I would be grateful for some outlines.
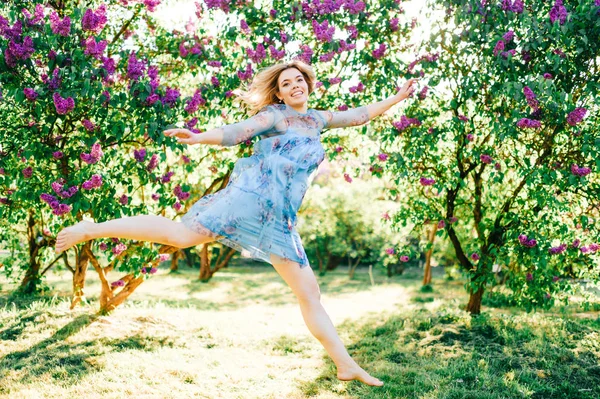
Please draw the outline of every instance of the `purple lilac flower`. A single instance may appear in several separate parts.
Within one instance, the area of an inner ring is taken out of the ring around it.
[[[74,109],[75,105],[74,100],[72,97],[65,98],[61,97],[59,93],[55,92],[53,96],[54,106],[55,104],[56,112],[60,115],[65,115]]]
[[[344,8],[351,14],[358,14],[364,11],[366,6],[364,2],[363,1],[359,1],[355,2],[352,0],[347,0],[344,4]]]
[[[151,158],[148,164],[146,169],[150,172],[156,168],[158,164],[158,158],[156,154],[154,154]]]
[[[477,261],[480,259],[480,255],[477,253],[475,252],[470,255],[470,256],[472,260]]]
[[[549,73],[544,73],[543,75],[544,79],[549,79],[547,80],[553,79],[553,75]]]
[[[567,123],[572,126],[574,126],[581,122],[587,113],[587,109],[586,108],[578,107],[570,113],[568,114],[567,119]]]
[[[149,272],[151,274],[155,274],[157,272],[157,268],[153,267],[152,267]]]
[[[252,77],[253,73],[253,71],[250,63],[247,63],[246,68],[244,71],[237,71],[237,74],[240,80],[244,81],[248,80]]]
[[[33,46],[33,41],[30,36],[26,36],[23,40],[22,45],[12,40],[9,41],[8,48],[5,49],[5,61],[10,68],[16,66],[16,60],[24,60],[29,59],[35,50]]]
[[[129,197],[125,194],[123,194],[119,199],[119,203],[124,206],[128,204],[129,202]]]
[[[161,183],[167,183],[171,181],[171,178],[174,174],[174,172],[170,171],[168,172],[160,178]]]
[[[105,57],[103,56],[100,58],[103,64],[103,67],[107,74],[108,75],[114,75],[116,71],[116,64],[115,60],[111,57]]]
[[[421,177],[419,181],[421,185],[426,186],[430,186],[434,184],[436,179],[430,178]]]
[[[207,102],[206,101],[202,96],[201,90],[197,89],[195,93],[192,98],[188,99],[186,103],[185,110],[187,113],[191,114],[197,111],[199,106],[203,105]]]
[[[390,247],[386,249],[385,252],[390,255],[394,255],[395,253],[395,249],[392,247]]]
[[[157,6],[160,5],[161,0],[144,0],[144,5],[145,5],[148,12],[153,12],[155,11]]]
[[[27,19],[27,24],[30,26],[36,25],[43,21],[45,16],[44,13],[44,6],[41,4],[36,4],[33,17],[28,10],[24,9],[22,11],[25,16]]]
[[[522,128],[541,128],[541,122],[536,120],[526,119],[528,118],[523,118],[517,122],[517,127]]]
[[[52,79],[48,80],[48,79],[47,75],[42,75],[42,80],[47,84],[50,91],[54,91],[58,89],[62,83],[62,79],[60,77],[60,72],[59,68],[57,68],[53,70],[52,75]]]
[[[344,104],[340,105],[336,108],[340,111],[345,111],[349,109],[348,105],[347,104]]]
[[[505,43],[507,43],[513,40],[515,35],[515,33],[513,30],[509,30],[503,35],[503,39]]]
[[[81,123],[88,132],[93,132],[96,128],[95,124],[89,120],[88,119],[84,119]]]
[[[399,19],[397,18],[391,18],[389,22],[390,30],[393,32],[395,32],[399,30]]]
[[[408,262],[409,261],[409,257],[407,255],[403,255],[399,257],[400,261],[404,262]]]
[[[265,49],[264,45],[259,43],[256,47],[256,51],[251,48],[246,48],[246,53],[248,56],[254,63],[259,64],[267,57],[266,49]]]
[[[383,57],[385,53],[387,46],[383,43],[381,43],[378,48],[372,51],[372,55],[375,59],[379,59]]]
[[[143,162],[144,162],[146,155],[146,149],[144,148],[142,148],[138,150],[134,150],[134,157],[136,161],[140,163]]]
[[[53,152],[53,156],[55,159],[59,159],[63,158],[64,154],[62,151],[55,151],[57,152]]]
[[[156,193],[153,193],[151,196],[151,197],[154,201],[158,201],[160,198],[161,197],[160,194]]]
[[[296,57],[296,58],[302,61],[307,64],[311,64],[313,55],[314,53],[310,46],[304,44],[300,46],[301,51],[303,52]]]
[[[106,251],[108,249],[108,245],[105,243],[103,242],[99,244],[99,249],[103,251]]]
[[[272,45],[270,45],[269,48],[270,53],[272,58],[276,59],[274,60],[278,60],[282,59],[285,55],[285,50],[278,50]]]
[[[572,248],[578,248],[580,246],[581,242],[579,239],[575,239],[572,244],[571,243]]]
[[[127,249],[127,247],[126,245],[122,243],[119,243],[114,247],[112,249],[113,254],[117,256]],[[122,282],[123,281],[119,280],[120,281]],[[123,283],[123,284],[121,286],[125,284]]]
[[[188,199],[190,195],[190,193],[188,192],[183,192],[180,186],[181,185],[177,185],[174,190],[173,192],[180,201],[184,201]]]
[[[474,140],[474,135],[470,133],[466,135],[467,142],[468,141],[470,142]]]
[[[349,33],[349,38],[352,39],[356,39],[358,36],[358,30],[356,26],[354,25],[348,25],[350,26],[346,26],[346,29]]]
[[[567,246],[566,244],[562,244],[557,247],[552,247],[549,249],[549,253],[553,255],[556,254],[560,254],[564,252],[566,250]]]
[[[440,229],[444,229],[446,225],[446,222],[444,220],[440,220],[439,222],[438,220],[437,228]]]
[[[100,143],[96,142],[98,143],[93,144],[91,148],[90,154],[84,153],[83,152],[80,156],[81,159],[88,164],[93,164],[99,161],[103,155],[102,149],[101,148]]]
[[[105,50],[107,46],[107,41],[103,40],[96,43],[94,36],[90,36],[90,37],[86,39],[84,43],[85,47],[84,54],[89,55],[97,59],[101,59],[102,55]]]
[[[343,52],[344,51],[350,51],[355,49],[356,48],[356,44],[352,43],[348,43],[344,40],[340,40],[339,45],[340,43],[340,45],[337,51],[338,54]]]
[[[598,252],[600,249],[600,245],[596,243],[592,243],[588,245],[589,252],[590,251],[592,253]]]
[[[524,4],[523,4],[522,0],[514,0],[514,2],[510,0],[502,0],[501,7],[504,11],[509,11],[517,13],[522,13],[524,8]]]
[[[421,125],[421,121],[416,118],[408,118],[404,115],[403,114],[400,121],[393,122],[393,126],[400,132],[401,132],[413,125],[415,126],[419,126]]]
[[[459,114],[458,119],[464,122],[468,122],[470,120],[464,115],[460,115]]]
[[[531,248],[536,246],[537,245],[537,241],[535,239],[527,237],[526,235],[522,234],[518,236],[518,238],[521,245]]]
[[[485,163],[486,164],[491,164],[493,159],[492,158],[490,155],[485,154],[481,154],[480,157],[481,162]]]
[[[182,204],[178,201],[177,201],[173,204],[173,208],[178,212],[179,212],[182,206]]]
[[[335,78],[330,78],[329,81],[330,85],[338,84],[343,80],[339,77],[333,77]]]
[[[191,159],[185,155],[184,156],[183,153],[181,158],[184,164],[189,164],[191,161]]]
[[[313,20],[312,23],[313,30],[316,37],[320,41],[329,43],[333,40],[333,36],[335,33],[335,27],[329,25],[329,20],[324,20],[323,24],[319,24],[316,20]]]
[[[64,17],[61,21],[59,15],[55,12],[51,12],[49,19],[50,19],[51,29],[54,34],[64,36],[69,36],[70,32],[71,24],[71,20],[69,16]]]
[[[591,169],[587,167],[579,167],[578,165],[574,164],[571,167],[571,172],[573,175],[580,176],[580,177],[585,176],[591,173]]]
[[[280,31],[279,33],[280,37],[280,41],[285,44],[286,43],[289,41],[289,37],[288,36],[284,31]]]
[[[562,25],[566,22],[567,15],[567,11],[565,7],[563,5],[563,1],[561,0],[556,0],[554,5],[550,11],[549,14],[550,19],[551,23],[553,23],[557,20],[559,20],[559,24]]]
[[[348,181],[346,182],[351,183],[353,180],[349,175],[348,173],[344,173],[344,176],[343,174],[345,181]]]
[[[22,170],[22,172],[23,176],[27,179],[31,178],[32,176],[33,171],[32,167],[28,167]]]
[[[86,10],[82,18],[82,29],[88,31],[92,31],[95,35],[99,34],[107,23],[106,10],[106,5],[102,4],[96,11],[89,9]]]
[[[384,153],[380,153],[378,156],[378,159],[382,161],[386,161],[388,158],[388,154]]]
[[[38,94],[34,89],[30,88],[24,88],[23,91],[26,98],[30,101],[35,101],[38,96]]]
[[[496,44],[493,50],[493,55],[496,56],[505,49],[505,44],[503,40],[499,40]]]
[[[178,89],[170,88],[167,87],[165,94],[160,100],[162,104],[167,106],[172,109],[175,105],[177,100],[180,96],[180,93]]]
[[[128,60],[127,69],[127,74],[128,78],[132,80],[136,80],[140,78],[143,74],[146,68],[145,64],[142,60],[138,60],[134,51],[132,51],[129,56]]]
[[[424,100],[426,98],[428,90],[429,89],[428,86],[424,86],[422,90],[419,92],[418,96],[420,100]]]
[[[523,92],[526,98],[526,100],[528,104],[532,109],[537,110],[539,107],[539,102],[537,101],[535,93],[527,86],[523,87]]]
[[[532,273],[528,272],[526,276],[526,280],[528,281],[532,281],[533,280],[533,276]]]
[[[240,22],[240,28],[243,32],[248,33],[250,30],[248,25],[245,19],[242,19]]]

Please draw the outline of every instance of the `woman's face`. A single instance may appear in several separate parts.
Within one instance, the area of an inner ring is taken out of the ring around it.
[[[286,104],[292,106],[301,106],[307,102],[309,93],[308,90],[308,85],[302,73],[297,68],[290,68],[285,70],[279,75],[278,82],[278,86],[279,90],[276,96]]]

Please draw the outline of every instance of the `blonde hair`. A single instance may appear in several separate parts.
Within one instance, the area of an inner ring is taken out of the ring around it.
[[[247,90],[239,92],[238,100],[244,101],[248,114],[254,115],[265,106],[282,102],[276,95],[279,90],[278,83],[278,79],[281,73],[287,69],[296,68],[301,72],[308,86],[308,95],[313,92],[316,81],[316,76],[311,66],[299,60],[290,61],[292,62],[276,64],[261,70],[256,74]]]

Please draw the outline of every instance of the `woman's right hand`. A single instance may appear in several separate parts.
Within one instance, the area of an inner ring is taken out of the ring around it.
[[[198,135],[194,133],[187,129],[179,128],[172,129],[168,129],[162,132],[166,137],[177,137],[177,142],[179,143],[191,145],[197,144],[199,143],[198,139]]]

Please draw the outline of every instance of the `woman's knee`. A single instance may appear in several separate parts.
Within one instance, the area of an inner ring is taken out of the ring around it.
[[[186,248],[195,246],[215,241],[217,237],[214,233],[203,226],[197,224],[198,231],[193,230],[184,224],[179,221],[180,227],[174,241],[175,246],[182,248]]]

